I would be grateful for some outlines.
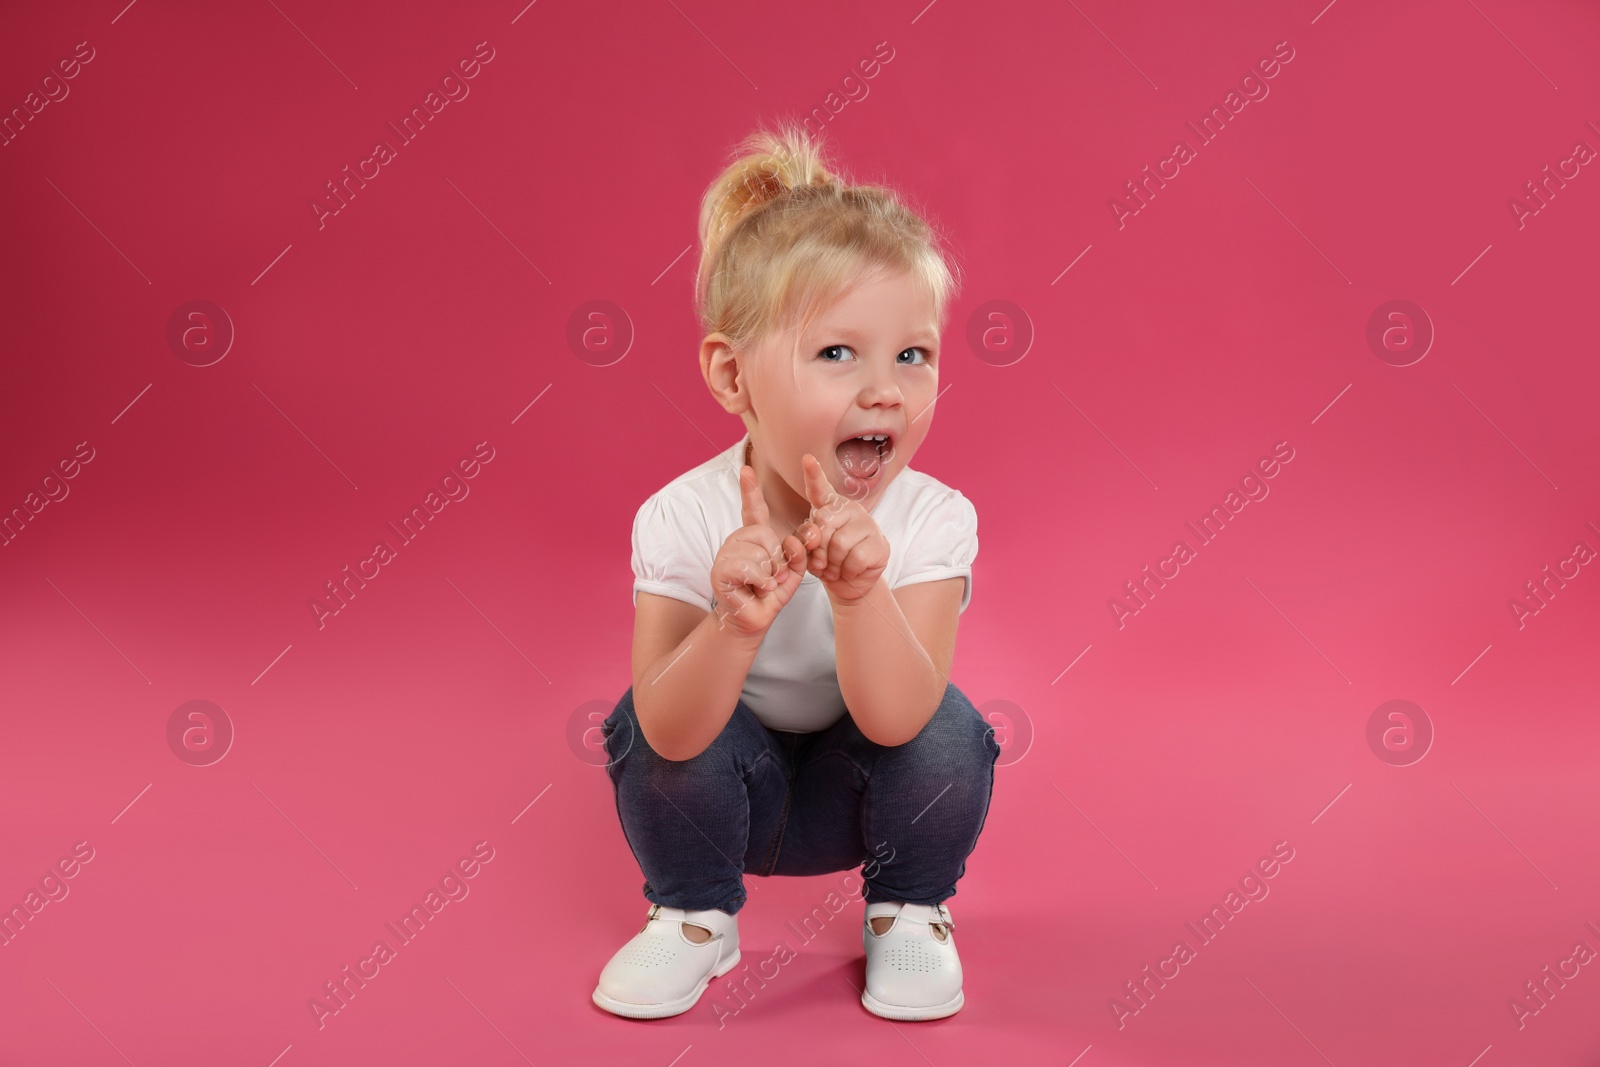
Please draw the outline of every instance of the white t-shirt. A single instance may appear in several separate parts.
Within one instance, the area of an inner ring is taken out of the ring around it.
[[[639,590],[674,598],[714,611],[710,572],[716,555],[726,538],[743,524],[739,480],[748,434],[728,450],[677,477],[647,499],[637,512],[632,537],[635,606]],[[847,711],[837,679],[832,606],[820,578],[808,572],[765,634],[740,696],[767,728],[810,733],[830,727]],[[890,481],[869,511],[890,544],[890,559],[881,578],[890,588],[959,576],[965,579],[959,611],[964,611],[971,599],[971,566],[978,550],[976,510],[967,497],[926,474],[906,467]]]

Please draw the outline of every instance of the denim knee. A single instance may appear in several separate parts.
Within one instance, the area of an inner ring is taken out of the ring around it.
[[[743,773],[763,749],[768,740],[763,726],[752,710],[740,699],[721,732],[705,750],[688,760],[674,761],[661,756],[651,748],[639,725],[633,698],[633,687],[629,686],[610,715],[601,724],[603,744],[608,755],[608,770],[616,768],[631,752],[647,762],[673,764],[698,769],[716,766],[724,770],[731,765]]]
[[[992,767],[1003,749],[995,739],[995,726],[984,719],[967,696],[952,683],[947,683],[944,696],[934,715],[911,740],[886,750],[891,753],[901,753],[902,757],[937,762],[940,767],[954,770],[964,766],[984,770]]]

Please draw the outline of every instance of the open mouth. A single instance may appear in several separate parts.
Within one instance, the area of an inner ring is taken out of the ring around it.
[[[846,476],[870,487],[886,466],[892,453],[894,440],[893,434],[886,432],[855,436],[842,442],[836,447],[838,461]]]

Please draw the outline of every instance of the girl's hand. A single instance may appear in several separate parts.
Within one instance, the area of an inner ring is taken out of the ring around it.
[[[746,464],[740,470],[743,526],[731,533],[720,548],[711,569],[711,585],[718,604],[719,626],[728,626],[746,636],[762,638],[779,612],[798,589],[805,571],[806,551],[798,538],[792,535],[781,540],[770,525],[768,511],[753,468]]]
[[[831,600],[836,603],[854,601],[865,597],[878,581],[890,557],[890,545],[870,513],[860,502],[840,495],[834,491],[817,459],[809,453],[801,458],[806,481],[806,494],[813,506],[810,518],[796,530],[809,557],[808,569],[822,580]]]

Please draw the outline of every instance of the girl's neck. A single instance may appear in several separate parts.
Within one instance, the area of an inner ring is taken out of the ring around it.
[[[762,490],[768,508],[770,523],[781,539],[795,532],[798,525],[810,516],[810,510],[808,502],[802,499],[794,503],[803,509],[797,513],[798,517],[790,516],[782,510],[783,504],[773,507],[777,497],[771,486],[761,484],[760,469],[753,466],[753,439],[748,439],[745,444],[743,462],[757,471],[757,480]],[[776,491],[781,492],[788,487],[784,486]]]

